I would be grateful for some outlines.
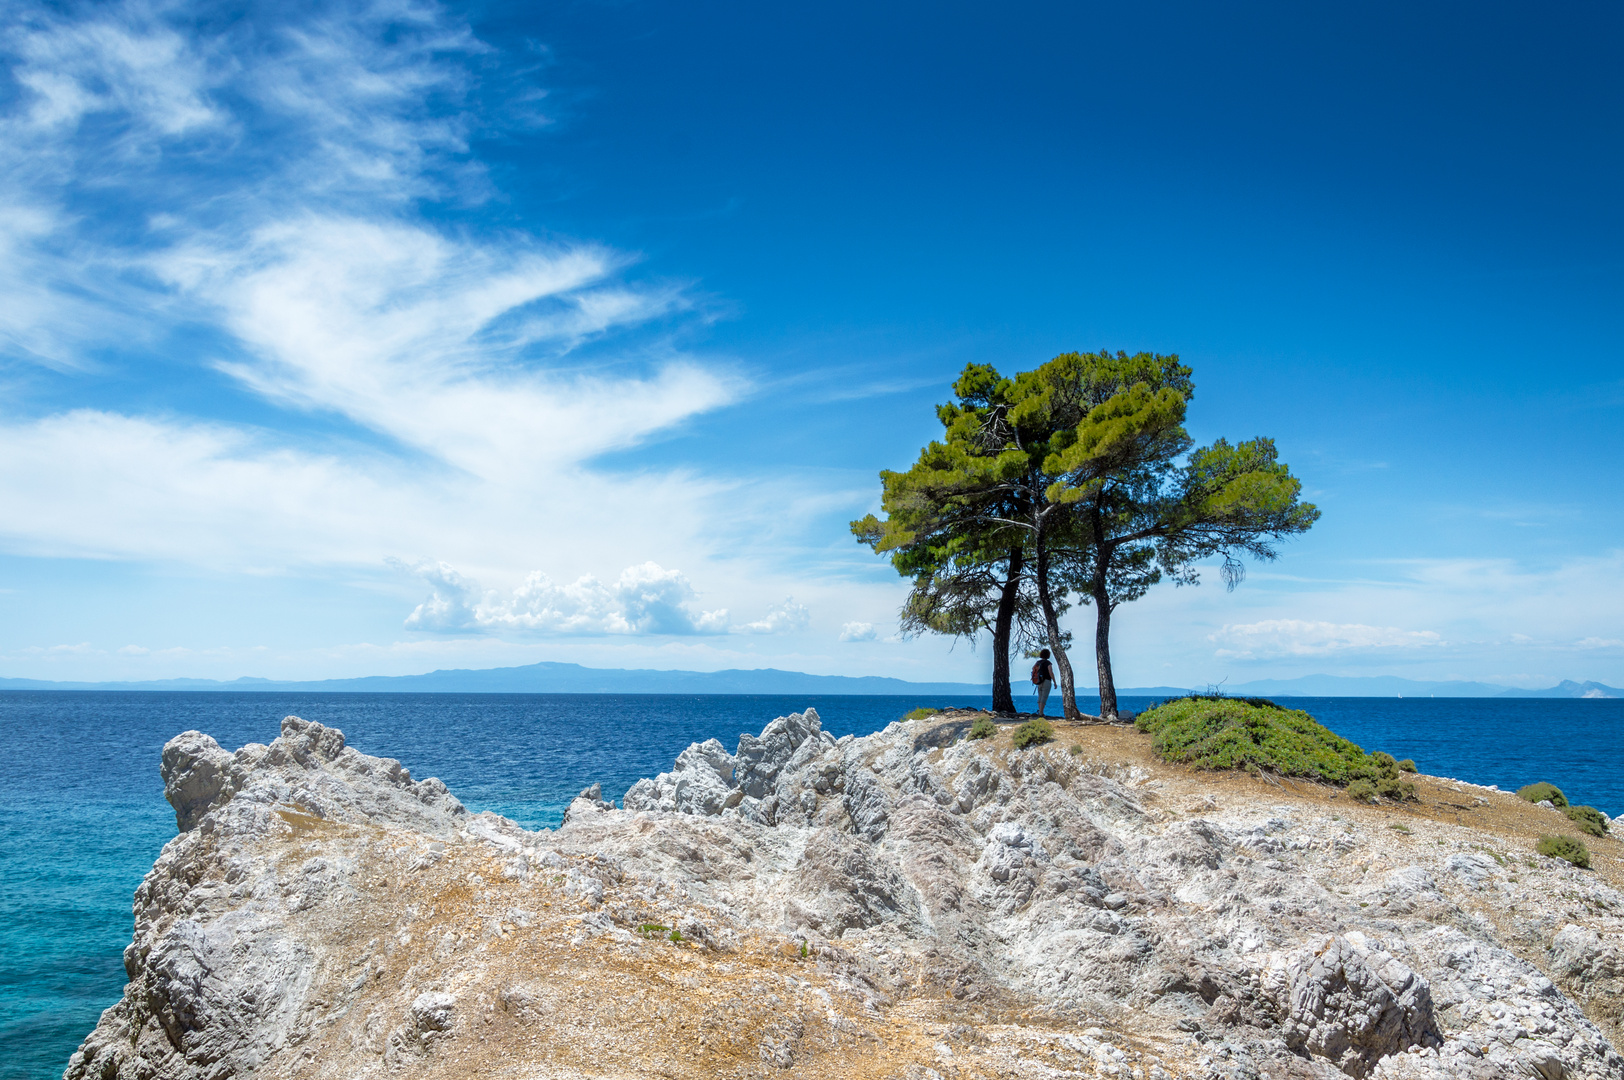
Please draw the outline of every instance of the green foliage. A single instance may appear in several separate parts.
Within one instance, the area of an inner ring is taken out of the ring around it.
[[[998,731],[997,725],[986,714],[978,717],[973,721],[968,734],[968,739],[984,739],[993,737]]]
[[[1590,854],[1585,844],[1576,838],[1559,835],[1543,835],[1538,839],[1536,850],[1541,855],[1564,860],[1581,869],[1589,869],[1591,865]]]
[[[672,928],[656,923],[649,922],[642,924],[638,928],[643,937],[650,938],[672,932]]]
[[[1081,744],[1072,744],[1069,751],[1074,756],[1081,756],[1086,752]]]
[[[1607,817],[1597,809],[1589,806],[1570,806],[1564,807],[1564,813],[1583,831],[1592,836],[1599,837],[1605,836],[1609,830]]]
[[[1110,609],[1139,597],[1166,576],[1181,584],[1197,583],[1199,562],[1221,555],[1223,578],[1231,588],[1241,579],[1241,555],[1272,560],[1278,540],[1308,530],[1320,513],[1299,499],[1301,488],[1266,437],[1233,444],[1223,439],[1196,449],[1183,424],[1194,389],[1191,369],[1172,354],[1066,353],[1010,380],[989,365],[969,364],[954,385],[955,400],[936,409],[944,431],[906,472],[881,471],[883,519],[872,515],[851,523],[853,534],[915,583],[901,614],[904,632],[938,632],[972,638],[991,627],[1000,659],[1013,637],[1041,640],[1052,649],[1064,680],[1067,715],[1073,711],[1059,618],[1073,593],[1096,606],[1100,641],[1108,641]],[[1098,654],[1103,712],[1117,715],[1108,647]]]
[[[669,935],[669,940],[674,944],[681,944],[684,939],[678,930],[672,929]]]
[[[1135,723],[1139,730],[1152,734],[1155,752],[1164,759],[1206,769],[1242,769],[1248,764],[1283,775],[1307,777],[1341,785],[1374,772],[1369,757],[1356,745],[1326,729],[1305,712],[1285,709],[1263,701],[1194,696],[1173,700],[1140,714]]]
[[[912,710],[904,715],[901,719],[905,721],[912,721],[924,719],[939,713],[939,709],[931,707],[925,707],[921,706]]]
[[[1395,775],[1382,775],[1374,780],[1379,796],[1399,801],[1416,798],[1416,789],[1414,784],[1400,779]]]
[[[880,471],[883,520],[871,514],[850,524],[855,538],[889,557],[899,574],[915,579],[915,591],[904,608],[905,629],[972,635],[982,629],[997,600],[997,566],[1020,554],[1027,541],[1021,529],[1006,520],[1023,510],[1020,482],[1029,468],[1028,455],[1009,447],[1014,434],[1006,420],[1013,383],[988,365],[968,364],[953,387],[955,401],[936,407],[944,436],[927,444],[908,471]]]
[[[1349,795],[1359,801],[1374,801],[1378,796],[1398,800],[1415,797],[1415,786],[1399,778],[1397,761],[1387,753],[1365,754],[1360,747],[1330,731],[1304,711],[1286,709],[1266,699],[1234,699],[1211,695],[1194,695],[1165,703],[1139,715],[1135,726],[1152,735],[1155,752],[1166,760],[1188,764],[1201,769],[1242,769],[1256,776],[1264,771],[1348,786]]]
[[[1045,719],[1038,717],[1026,722],[1015,730],[1010,740],[1015,749],[1023,749],[1030,745],[1039,744],[1051,740],[1054,736],[1053,726]]]
[[[1547,782],[1540,782],[1523,787],[1516,794],[1520,797],[1532,803],[1538,803],[1542,801],[1549,801],[1559,808],[1566,807],[1569,803],[1562,791],[1554,785]]]
[[[1413,759],[1403,759],[1396,762],[1396,766],[1399,771],[1415,774],[1419,771]]]
[[[808,943],[804,940],[800,942],[799,951],[800,958],[805,959],[809,954],[809,950]]]

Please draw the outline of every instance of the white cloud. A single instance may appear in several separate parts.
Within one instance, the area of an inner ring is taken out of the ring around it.
[[[1352,652],[1379,650],[1428,648],[1443,644],[1440,635],[1432,631],[1408,631],[1397,628],[1284,619],[1272,619],[1249,624],[1227,625],[1208,639],[1220,645],[1215,655],[1228,659],[1258,659],[1282,657],[1328,656]]]
[[[79,410],[30,422],[0,425],[0,487],[11,510],[0,523],[0,535],[13,552],[50,556],[172,559],[242,568],[262,563],[350,562],[366,551],[388,550],[392,525],[416,516],[409,471],[362,456],[351,461],[281,447],[251,431],[219,425],[149,420],[90,410]]]
[[[627,281],[628,257],[596,245],[430,224],[413,200],[465,198],[482,44],[437,6],[406,1],[287,9],[270,4],[215,25],[188,8],[111,3],[86,15],[17,8],[2,44],[23,87],[0,126],[0,353],[66,371],[99,372],[109,352],[144,348],[174,331],[200,341],[166,362],[193,362],[200,382],[210,366],[284,411],[260,413],[264,427],[163,413],[139,416],[96,410],[0,416],[0,548],[24,554],[168,560],[228,570],[377,565],[381,558],[431,550],[484,576],[512,577],[537,562],[572,569],[588,558],[626,565],[646,557],[644,536],[659,536],[662,559],[707,560],[726,539],[715,501],[732,485],[674,471],[612,474],[591,466],[595,456],[636,445],[739,396],[743,383],[655,341],[596,364],[557,362],[585,343],[689,309],[681,287]],[[69,202],[118,202],[120,228],[103,231]],[[535,91],[506,95],[534,124]]]
[[[426,563],[411,567],[396,563],[400,568],[412,570],[431,584],[432,594],[406,618],[406,629],[440,632],[511,630],[574,635],[623,634],[687,635],[725,633],[729,630],[727,610],[702,611],[695,607],[696,593],[685,575],[650,562],[626,568],[612,585],[587,575],[568,585],[555,585],[543,572],[533,572],[509,597],[492,590],[483,590],[445,563]]]
[[[782,604],[774,606],[761,618],[734,628],[736,632],[756,634],[775,634],[791,632],[805,629],[810,624],[811,616],[807,607],[795,602],[793,597],[788,597]]]
[[[861,642],[877,640],[877,632],[873,624],[865,622],[845,622],[842,627],[839,637],[840,642]]]
[[[582,340],[661,314],[680,302],[672,293],[642,293],[605,282],[620,260],[591,247],[547,249],[519,241],[500,247],[453,241],[419,226],[312,217],[259,230],[240,251],[199,246],[165,255],[158,266],[167,279],[218,308],[221,321],[248,350],[248,358],[219,363],[219,368],[265,396],[308,409],[331,411],[480,476],[532,473],[536,467],[572,466],[605,451],[632,446],[651,433],[729,401],[736,391],[730,380],[678,359],[659,365],[649,376],[555,375],[526,365],[523,355],[537,347],[567,352]]]

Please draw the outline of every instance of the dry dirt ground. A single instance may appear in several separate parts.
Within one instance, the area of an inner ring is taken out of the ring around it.
[[[993,995],[965,1001],[952,995],[953,972],[926,955],[900,958],[896,950],[825,944],[807,948],[794,938],[727,928],[726,920],[663,891],[659,882],[604,874],[602,906],[565,893],[568,866],[591,872],[590,855],[514,880],[488,844],[436,844],[416,833],[324,821],[285,809],[293,833],[281,842],[286,874],[295,876],[315,858],[355,860],[361,890],[327,918],[327,962],[314,976],[298,1044],[273,1052],[261,1074],[293,1078],[366,1076],[559,1078],[670,1077],[928,1078],[1107,1076],[1148,1080],[1201,1075],[1199,1044],[1177,1031],[1136,1030],[1134,1023],[1047,1012],[1041,1003]],[[1459,844],[1467,828],[1475,844],[1511,870],[1534,865],[1534,843],[1543,832],[1574,832],[1560,816],[1504,793],[1421,775],[1416,803],[1358,805],[1331,787],[1228,773],[1198,773],[1154,759],[1148,737],[1127,726],[1056,724],[1058,742],[1091,771],[1124,776],[1138,769],[1145,804],[1173,819],[1212,815],[1236,804],[1291,805],[1369,827],[1384,843],[1363,846],[1353,858],[1401,866],[1411,845]],[[1483,905],[1508,948],[1542,965],[1553,921],[1597,922],[1576,893],[1528,901],[1526,911]],[[1620,843],[1588,838],[1597,877],[1624,889]],[[1589,1006],[1591,1016],[1618,1046],[1619,1019],[1612,999]],[[1002,759],[1014,723],[1005,721],[985,749]],[[456,1001],[440,1029],[438,993]],[[342,917],[346,906],[370,913],[364,923]],[[406,1002],[418,1023],[397,1023]]]

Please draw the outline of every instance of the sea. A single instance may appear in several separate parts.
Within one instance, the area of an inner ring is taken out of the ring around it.
[[[715,736],[731,749],[742,732],[756,733],[774,717],[814,706],[832,735],[873,733],[916,706],[987,705],[990,699],[833,696],[382,694],[156,692],[0,692],[0,1014],[0,1080],[55,1080],[103,1010],[119,999],[125,980],[121,954],[132,933],[132,893],[175,828],[174,814],[163,798],[158,759],[165,740],[186,729],[205,731],[227,749],[275,738],[281,717],[292,714],[340,728],[358,751],[400,759],[417,778],[439,776],[472,811],[492,810],[530,827],[556,827],[569,800],[594,781],[617,800],[636,779],[667,769],[685,745]],[[1280,704],[1303,709],[1364,748],[1415,759],[1423,772],[1511,789],[1544,779],[1561,786],[1572,802],[1624,815],[1624,700],[1289,698]],[[1155,700],[1125,697],[1121,705],[1138,712]],[[1098,711],[1097,699],[1078,699],[1083,710]]]

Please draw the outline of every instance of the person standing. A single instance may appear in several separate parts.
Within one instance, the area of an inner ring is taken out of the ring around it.
[[[1031,678],[1038,695],[1038,704],[1037,715],[1044,716],[1047,698],[1053,685],[1053,673],[1050,658],[1050,649],[1040,649],[1039,658],[1032,668]]]

